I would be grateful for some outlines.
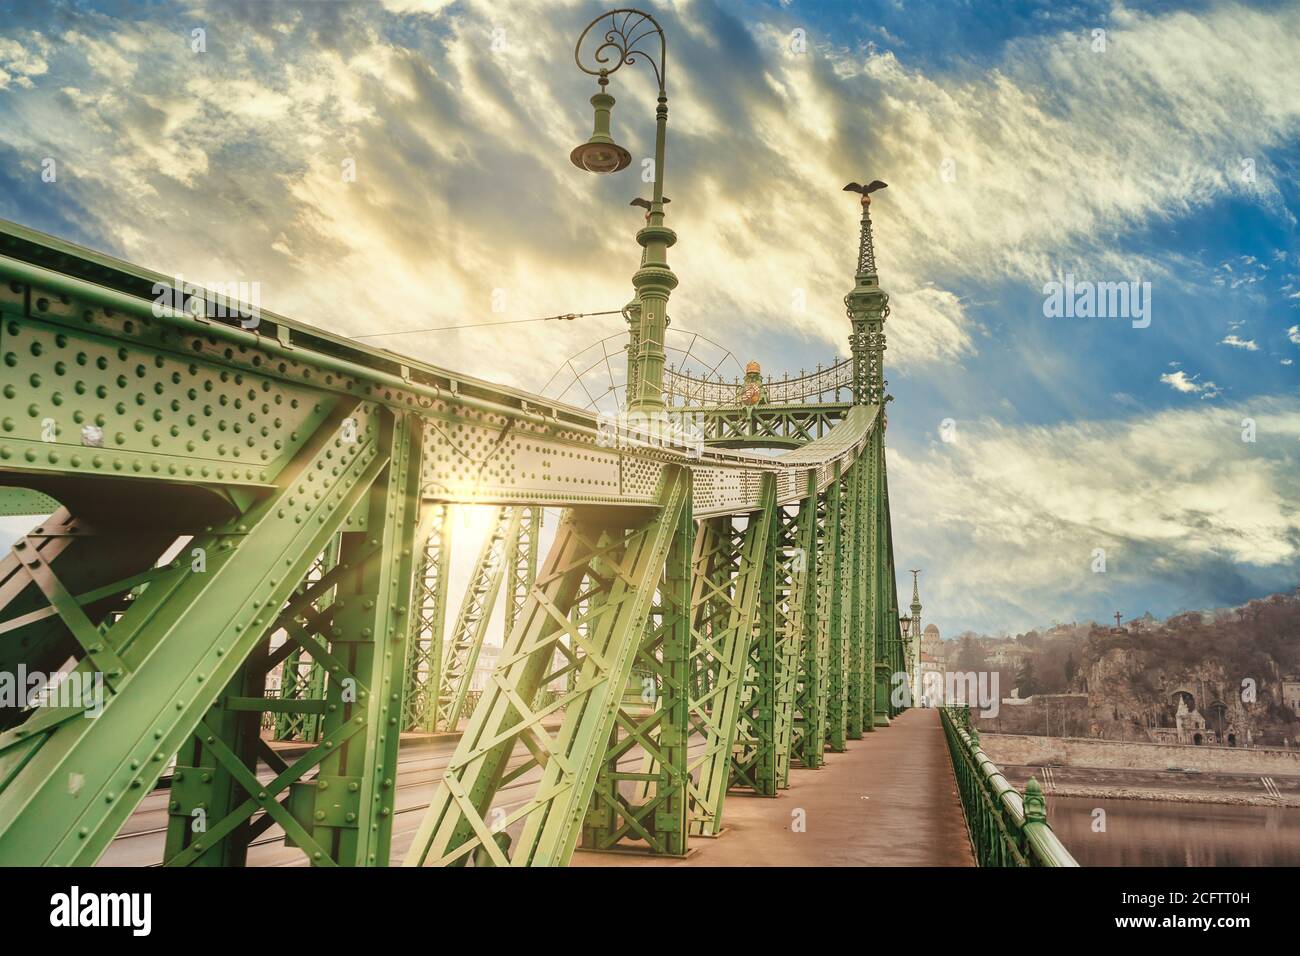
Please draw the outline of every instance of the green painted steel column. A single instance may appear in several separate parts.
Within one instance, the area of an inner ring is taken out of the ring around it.
[[[778,713],[778,634],[775,617],[774,530],[779,523],[775,499],[775,484],[769,475],[762,489],[762,508],[748,516],[736,579],[733,615],[726,626],[740,631],[749,649],[740,691],[735,743],[731,748],[730,788],[748,789],[762,796],[775,796],[778,786],[779,765],[777,721]]]
[[[758,599],[755,608],[756,623],[747,627],[742,618],[741,629],[753,630],[741,693],[736,740],[732,748],[729,790],[749,790],[761,796],[775,796],[777,790],[776,711],[777,672],[775,613],[775,578],[772,571],[771,534],[764,546],[764,558],[756,570],[759,578]]]
[[[776,627],[776,666],[777,670],[775,736],[778,787],[784,789],[789,787],[793,726],[799,667],[805,622],[804,608],[809,586],[805,560],[799,546],[800,522],[804,517],[804,509],[801,504],[791,515],[784,506],[777,513],[779,527],[774,554],[776,587],[775,605]]]
[[[863,501],[863,463],[860,457],[850,468],[848,483],[849,493],[849,511],[847,539],[848,556],[845,571],[847,592],[848,663],[847,667],[848,681],[847,693],[848,699],[847,736],[850,740],[861,739],[863,731],[863,683],[864,606],[862,586],[862,574],[864,539],[862,528],[864,514]]]
[[[746,530],[739,535],[730,516],[702,520],[697,534],[693,570],[690,722],[693,732],[704,740],[700,754],[690,761],[690,775],[696,781],[691,793],[690,824],[692,835],[715,836],[721,831],[724,797],[742,769],[758,762],[763,739],[761,710],[752,706],[756,681],[762,669],[750,665],[757,653],[753,628],[744,626],[756,592],[755,541]]]
[[[105,633],[107,644],[120,650],[123,673],[96,720],[71,720],[28,738],[16,749],[0,738],[6,761],[18,756],[0,791],[0,862],[92,864],[155,781],[171,755],[179,751],[245,661],[282,620],[279,613],[320,552],[387,466],[388,449],[378,439],[380,411],[375,406],[341,400],[319,426],[308,431],[284,472],[282,487],[266,493],[241,516],[195,537],[191,543],[208,554],[204,573],[177,562],[154,578]],[[353,442],[336,444],[345,417],[352,422]],[[267,811],[283,823],[287,815],[268,792]],[[315,485],[320,495],[297,495],[298,484]],[[74,771],[83,785],[69,793],[67,781]],[[250,706],[263,713],[267,701],[261,697]],[[259,803],[252,797],[246,801],[250,815]],[[239,758],[226,752],[223,756],[237,767]],[[88,657],[78,667],[89,669],[93,661]]]
[[[344,533],[339,564],[357,570],[338,579],[331,654],[352,677],[330,680],[322,736],[330,751],[314,780],[293,786],[312,795],[295,809],[317,843],[341,865],[389,865],[396,784],[408,617],[414,606],[417,530],[420,506],[421,419],[409,412],[385,416],[379,444],[389,455],[388,470],[365,501],[366,531]],[[340,744],[345,733],[353,735],[346,746]]]
[[[899,685],[900,680],[905,681],[906,675],[896,577],[896,568],[893,556],[892,521],[889,509],[888,480],[887,472],[881,471],[884,476],[884,515],[888,577],[888,606],[889,612],[888,633],[890,642],[889,649],[889,667],[887,677],[889,714],[891,718],[898,715],[903,708],[895,701],[894,688]]]
[[[804,558],[807,588],[803,611],[804,621],[791,756],[803,767],[816,770],[823,765],[824,753],[828,629],[824,624],[825,576],[821,568],[828,559],[824,548],[825,526],[825,498],[817,490],[816,471],[809,471],[804,503],[806,521],[801,516],[800,545]]]
[[[825,537],[822,552],[826,560],[823,565],[825,587],[824,598],[826,614],[823,622],[828,632],[827,716],[825,738],[827,745],[832,752],[843,752],[846,746],[848,715],[848,695],[846,623],[847,615],[844,605],[844,530],[847,500],[841,465],[836,463],[834,477],[827,494]]]
[[[890,612],[893,602],[888,593],[892,585],[892,560],[888,539],[888,502],[885,487],[885,465],[883,435],[879,429],[873,441],[873,455],[876,467],[875,506],[876,510],[874,526],[876,542],[874,550],[876,612],[874,616],[875,635],[874,682],[874,727],[889,726],[889,679],[891,671],[892,641],[890,627]]]

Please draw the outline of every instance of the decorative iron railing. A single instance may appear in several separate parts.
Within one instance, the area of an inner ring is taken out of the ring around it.
[[[852,360],[846,359],[830,366],[794,378],[769,376],[762,379],[760,401],[764,404],[792,404],[831,401],[837,402],[851,400]],[[745,403],[746,383],[738,377],[730,381],[723,378],[697,377],[670,369],[664,371],[664,402],[671,407],[714,406],[737,406]]]
[[[1031,777],[1022,796],[1009,783],[980,747],[978,733],[971,724],[969,707],[941,708],[941,721],[948,745],[969,834],[978,864],[987,867],[1079,866],[1047,823],[1045,802],[1040,785]]]

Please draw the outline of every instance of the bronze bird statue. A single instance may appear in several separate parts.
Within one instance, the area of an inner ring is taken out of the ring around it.
[[[630,203],[631,206],[639,207],[645,209],[645,217],[648,222],[651,213],[651,201],[643,198],[635,198]],[[662,201],[665,205],[671,201],[668,197],[664,197]]]
[[[873,192],[882,188],[886,188],[887,184],[879,180],[873,180],[870,184],[865,187],[856,182],[852,182],[844,187],[844,191],[851,191],[861,193],[864,197]]]

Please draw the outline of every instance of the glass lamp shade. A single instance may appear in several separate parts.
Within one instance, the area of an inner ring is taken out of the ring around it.
[[[631,161],[631,155],[627,150],[613,142],[597,142],[592,140],[578,146],[570,153],[570,158],[574,165],[581,169],[598,174],[606,174],[619,171],[627,167]]]

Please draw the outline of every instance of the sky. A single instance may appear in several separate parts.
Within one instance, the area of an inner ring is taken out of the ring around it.
[[[734,368],[754,359],[775,373],[825,365],[847,354],[843,297],[853,285],[859,207],[843,183],[886,180],[872,207],[881,286],[888,291],[889,467],[896,566],[921,569],[922,618],[945,633],[1017,631],[1063,622],[1229,606],[1300,585],[1300,258],[1296,214],[1300,204],[1300,3],[725,2],[646,3],[667,31],[668,150],[664,170],[676,287],[669,304],[673,337],[704,336]],[[468,324],[476,327],[368,340],[454,370],[537,391],[569,358],[626,328],[618,315],[502,326],[488,323],[621,308],[638,264],[642,159],[653,154],[654,72],[628,65],[612,77],[614,135],[634,156],[624,173],[597,178],[573,168],[567,153],[590,134],[593,81],[572,63],[576,35],[605,7],[585,2],[27,3],[0,0],[0,216],[192,281],[258,281],[264,307],[347,336]],[[1142,294],[1117,315],[1050,314],[1050,282],[1135,283]]]

